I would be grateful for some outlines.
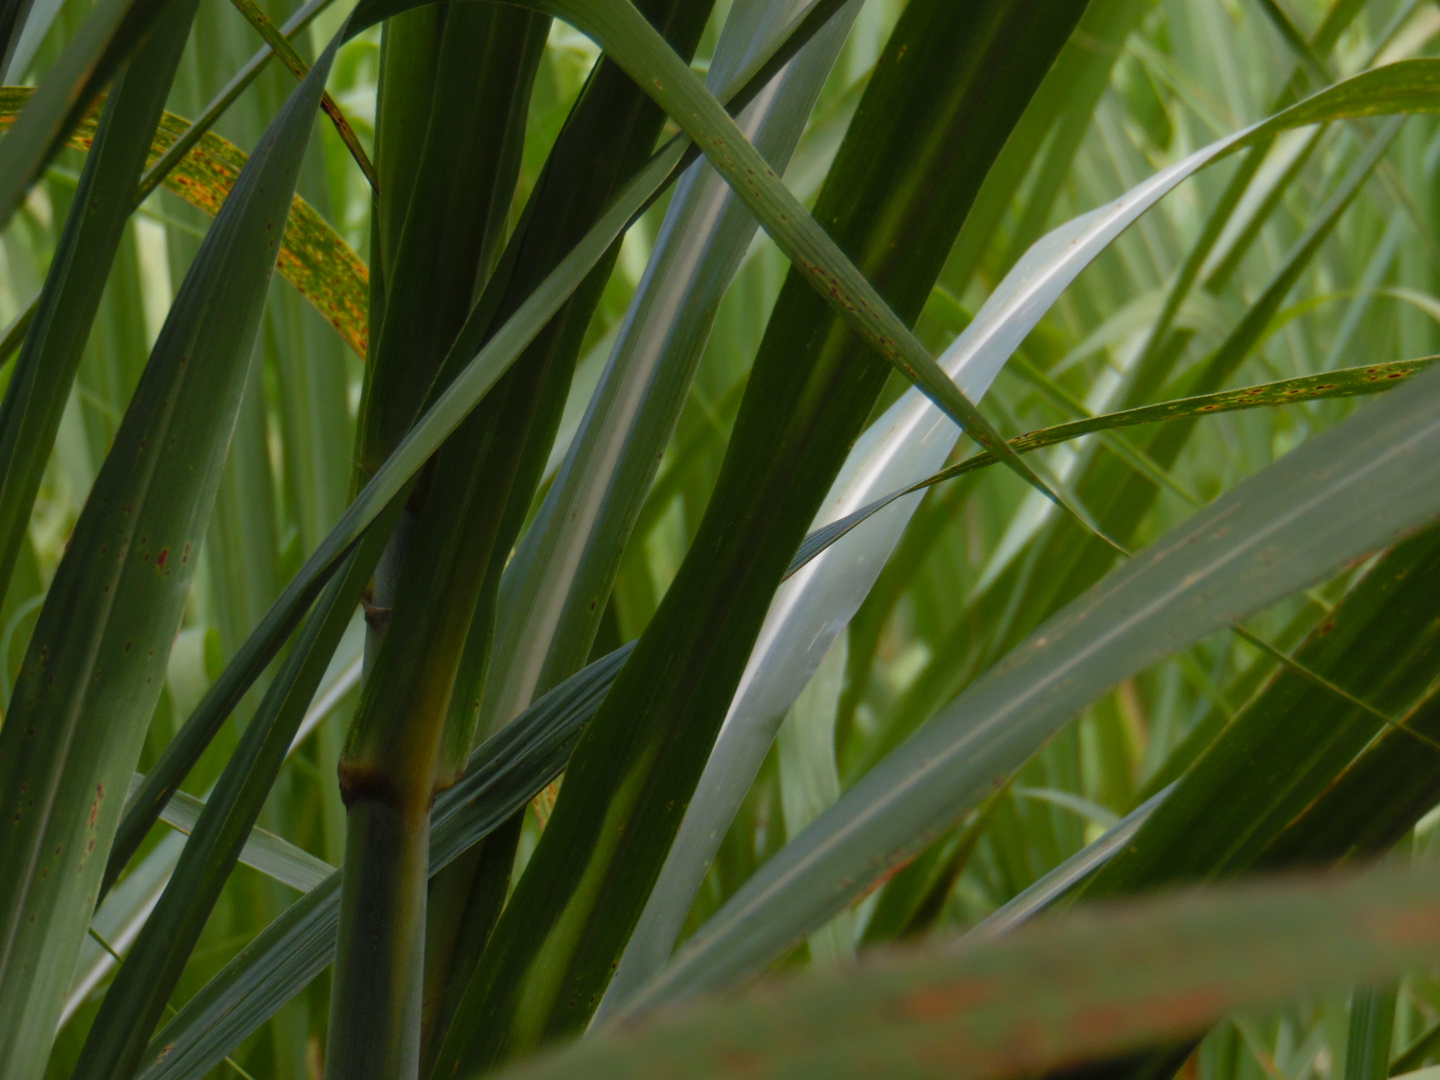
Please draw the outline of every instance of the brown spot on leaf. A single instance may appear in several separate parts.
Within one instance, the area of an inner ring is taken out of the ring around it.
[[[913,992],[900,999],[900,1010],[908,1017],[923,1020],[948,1016],[963,1009],[967,1009],[991,999],[996,991],[993,986],[973,981],[962,981],[948,985],[927,987]]]

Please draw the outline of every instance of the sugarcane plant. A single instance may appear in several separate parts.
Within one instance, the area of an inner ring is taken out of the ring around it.
[[[1440,266],[1440,8],[1424,0],[369,0],[260,5],[253,0],[0,1],[0,779],[0,1079],[837,1076],[1016,1078],[1076,1069],[1121,1078],[1386,1080],[1440,1059],[1440,829]]]

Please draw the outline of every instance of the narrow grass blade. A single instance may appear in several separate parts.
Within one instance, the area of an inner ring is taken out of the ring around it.
[[[1346,722],[1336,725],[1339,747],[1320,744],[1319,748],[1331,751],[1308,769],[1296,770],[1286,785],[1277,785],[1277,795],[1291,797],[1323,785],[1323,791],[1291,822],[1277,822],[1267,814],[1265,833],[1240,837],[1250,849],[1256,840],[1269,840],[1255,860],[1263,867],[1282,867],[1352,861],[1378,855],[1395,846],[1434,805],[1437,785],[1433,745],[1440,726],[1440,699],[1428,693],[1402,716],[1403,724],[1387,727],[1350,763],[1338,762],[1337,749],[1354,749],[1354,744],[1373,732],[1372,718],[1361,710],[1344,709]],[[1376,670],[1376,682],[1412,684],[1430,668],[1423,653],[1412,655],[1431,638],[1412,606],[1396,602],[1385,625],[1408,628],[1386,663],[1366,664]],[[1403,600],[1424,595],[1409,587]]]
[[[1384,393],[1434,364],[1440,357],[1423,358],[1343,369],[1227,391],[1199,395],[1097,416],[1031,432],[1011,440],[1011,445],[1022,454],[1098,432],[1252,408],[1271,407],[1298,402]],[[791,576],[867,519],[905,496],[990,465],[997,459],[983,451],[909,486],[877,499],[808,535],[786,574]]]
[[[193,997],[151,1041],[137,1077],[152,1080],[202,1077],[330,963],[334,955],[340,889],[338,872],[303,897]],[[570,751],[633,649],[627,646],[593,663],[539,700],[511,725],[475,750],[463,780],[437,799],[433,821],[430,872],[432,876],[504,822],[564,769]]]
[[[1427,1028],[1412,1040],[1391,1062],[1389,1072],[1389,1076],[1413,1075],[1421,1068],[1426,1060],[1434,1055],[1435,1050],[1440,1041],[1440,1023],[1436,1023]],[[1414,1080],[1421,1080],[1417,1075]]]
[[[5,365],[20,348],[33,322],[38,309],[38,301],[33,303],[17,316],[6,329],[2,339],[0,337],[0,366]]]
[[[900,952],[844,974],[810,973],[736,996],[669,1011],[646,1023],[619,1027],[499,1074],[506,1080],[543,1080],[581,1075],[598,1079],[670,1077],[679,1069],[692,1078],[893,1076],[1002,1080],[1044,1073],[1198,1034],[1233,1010],[1274,1005],[1303,993],[1316,995],[1413,971],[1440,957],[1440,923],[1435,914],[1440,874],[1431,866],[1345,878],[1272,882],[1164,897],[1141,904],[1103,906],[1037,922],[1000,939],[966,938],[956,949]]]
[[[104,87],[159,18],[180,7],[180,0],[101,0],[91,10],[58,59],[49,67],[41,84],[11,130],[0,139],[0,226],[4,227],[80,118],[89,110]]]
[[[288,210],[313,117],[313,102],[299,92],[250,162],[186,277],[49,590],[0,737],[0,797],[19,814],[0,841],[0,861],[10,869],[0,888],[0,1072],[23,1079],[40,1070],[94,906],[128,783],[157,700],[251,366],[265,298],[279,249],[277,222]]]
[[[110,271],[132,209],[135,187],[181,56],[198,4],[190,0],[142,47],[109,96],[102,120],[89,133],[93,143],[64,229],[36,304],[34,317],[0,407],[0,595],[7,593],[14,564],[25,539],[36,497]]]
[[[306,201],[296,196],[282,243],[279,272],[318,310],[357,354],[364,358],[367,346],[368,269],[363,261]],[[165,187],[211,216],[218,214],[246,163],[248,157],[234,145],[213,133],[201,132],[195,146],[164,177]],[[189,121],[169,113],[163,113],[147,156],[152,168],[193,128]],[[0,132],[9,127],[35,91],[21,87],[0,88]],[[80,119],[66,143],[76,149],[89,151],[96,137],[98,115],[91,113]]]
[[[841,787],[835,753],[835,733],[837,709],[844,682],[846,663],[846,639],[842,635],[835,640],[812,679],[798,697],[775,736],[782,816],[787,838],[799,834],[839,798]],[[812,964],[833,967],[856,959],[856,925],[853,913],[845,911],[809,935],[807,943]]]
[[[272,53],[280,58],[285,67],[301,82],[308,75],[309,67],[293,46],[284,32],[277,27],[253,0],[231,0],[235,7],[257,31],[269,46]],[[378,191],[378,182],[374,166],[342,111],[326,91],[321,97],[321,106],[374,191]]]
[[[162,892],[184,845],[184,836],[176,834],[163,838],[101,904],[95,913],[91,925],[107,943],[123,954],[135,940]],[[114,957],[92,937],[87,937],[57,1028],[64,1027],[115,966]]]
[[[342,557],[391,502],[402,499],[413,477],[502,375],[596,265],[612,244],[677,174],[686,154],[684,141],[672,140],[628,183],[589,232],[483,347],[479,344],[490,321],[487,311],[473,312],[441,370],[459,371],[433,398],[425,413],[358,495],[329,534],[310,556],[228,665],[147,775],[144,797],[129,809],[117,837],[109,872],[112,878],[132,855],[164,805],[242,697],[298,623]],[[791,24],[792,33],[771,56],[752,65],[729,86],[731,100],[746,102],[759,90],[755,80],[767,76],[772,58],[797,47],[797,37],[807,41],[839,7],[833,0],[818,0]],[[352,17],[351,31],[365,23]]]
[[[1153,796],[1102,835],[978,923],[969,933],[982,937],[997,937],[1005,934],[1051,907],[1093,875],[1127,845],[1169,792],[1167,788]]]
[[[491,732],[521,710],[534,696],[578,668],[588,653],[624,549],[677,420],[721,298],[757,229],[751,216],[713,171],[697,164],[680,180],[648,267],[594,397],[542,507],[506,570],[499,610],[514,613],[497,626],[479,728]],[[783,170],[856,13],[853,4],[829,24],[822,37],[740,119],[768,161]],[[742,67],[764,54],[802,5],[759,2],[732,8],[710,69],[709,84],[722,86]]]
[[[238,861],[302,893],[310,891],[336,871],[334,867],[269,831],[256,827],[249,832]],[[161,820],[178,832],[187,836],[193,834],[207,801],[177,791],[161,814]]]
[[[1397,991],[1394,985],[1358,989],[1351,998],[1349,1036],[1347,1040],[1344,1080],[1386,1080],[1389,1075],[1390,1051],[1394,1029]]]
[[[207,105],[200,114],[148,169],[140,184],[140,198],[148,196],[169,174],[211,128],[218,119],[254,81],[275,53],[267,46],[258,51],[252,58]],[[293,37],[309,25],[313,19],[328,7],[334,0],[308,0],[283,23],[279,32],[287,38]]]
[[[1424,497],[1427,448],[1440,437],[1440,422],[1429,417],[1440,396],[1440,375],[1433,372],[1416,380],[1410,393],[1385,398],[1241,484],[1067,607],[848,791],[837,805],[749,881],[635,1000],[635,1011],[734,980],[750,972],[857,896],[888,869],[907,860],[981,796],[991,782],[1005,778],[1098,693],[1122,678],[1422,525],[1440,511],[1440,500]]]

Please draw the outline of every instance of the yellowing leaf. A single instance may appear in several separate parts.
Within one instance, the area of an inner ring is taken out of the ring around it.
[[[277,264],[278,272],[320,312],[354,351],[363,358],[368,347],[368,266],[307,201],[295,196]],[[165,187],[212,217],[218,213],[248,157],[243,151],[220,136],[208,131],[163,181]],[[164,113],[146,164],[153,163],[191,126],[189,121],[168,112]],[[0,132],[7,130],[35,90],[27,87],[4,87],[0,89]],[[94,138],[99,112],[99,102],[71,133],[68,146],[88,152]]]

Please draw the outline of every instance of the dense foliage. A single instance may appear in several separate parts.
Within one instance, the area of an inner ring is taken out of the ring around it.
[[[1440,4],[1420,0],[328,0],[0,0],[0,1078],[599,1076],[1034,1076],[1079,1065],[1118,1080],[1380,1080],[1440,1061],[1440,817],[1440,372]],[[1383,871],[1266,886],[1231,878],[1355,865],[1388,854]]]

